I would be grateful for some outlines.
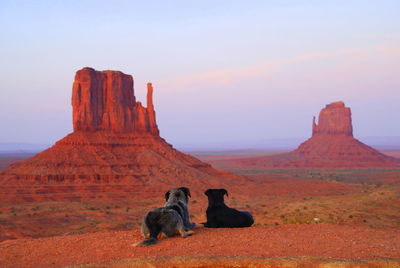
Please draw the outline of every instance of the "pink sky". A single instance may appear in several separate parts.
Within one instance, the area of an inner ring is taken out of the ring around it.
[[[184,147],[190,145],[201,147],[238,143],[242,148],[267,140],[309,137],[312,118],[329,102],[343,100],[353,111],[354,133],[356,137],[383,136],[400,136],[399,114],[400,110],[400,22],[398,14],[400,3],[396,1],[276,1],[206,1],[194,4],[183,1],[156,1],[149,3],[130,1],[117,1],[112,4],[106,1],[70,1],[66,2],[40,1],[34,5],[27,1],[3,1],[0,5],[0,33],[2,37],[0,95],[0,123],[3,127],[0,133],[0,143],[18,142],[51,144],[72,131],[70,96],[75,71],[87,66],[100,70],[113,69],[134,75],[136,95],[144,101],[146,82],[152,81],[155,89],[154,99],[161,135],[174,145]]]

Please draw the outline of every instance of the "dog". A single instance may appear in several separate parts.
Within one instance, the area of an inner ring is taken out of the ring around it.
[[[163,236],[170,237],[179,234],[184,238],[193,234],[192,230],[197,224],[190,222],[188,207],[188,200],[191,196],[189,188],[184,187],[171,189],[165,193],[165,198],[166,202],[164,206],[150,211],[145,216],[141,228],[141,233],[147,239],[140,242],[133,244],[133,246],[137,246],[141,245],[145,246],[157,243],[157,241],[159,234]]]
[[[207,221],[206,223],[203,223],[204,227],[213,228],[229,228],[250,227],[254,223],[254,219],[250,213],[246,211],[239,211],[235,209],[228,207],[224,202],[224,197],[225,193],[228,197],[228,193],[226,189],[208,189],[204,193],[208,198],[209,203],[206,211]]]

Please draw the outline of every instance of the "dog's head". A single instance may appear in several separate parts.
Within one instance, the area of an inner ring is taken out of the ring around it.
[[[224,197],[225,193],[228,197],[228,193],[226,189],[209,189],[204,192],[204,193],[207,197],[208,195],[208,199],[213,202],[224,202]]]
[[[165,193],[165,198],[167,202],[176,202],[180,201],[185,203],[186,205],[188,202],[188,198],[191,197],[190,190],[186,187],[179,187],[181,188],[177,188],[171,189]]]

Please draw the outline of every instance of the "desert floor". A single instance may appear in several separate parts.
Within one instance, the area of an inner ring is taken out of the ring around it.
[[[263,169],[259,168],[245,169],[229,165],[230,156],[226,154],[203,154],[195,156],[214,165],[247,177],[249,181],[245,186],[228,188],[229,195],[225,200],[229,206],[252,212],[256,221],[253,227],[241,229],[196,229],[194,235],[185,239],[178,237],[162,239],[156,245],[149,247],[131,247],[132,244],[142,239],[139,232],[141,220],[146,211],[163,205],[163,193],[156,191],[138,189],[126,192],[123,198],[115,198],[122,186],[103,189],[105,197],[92,199],[89,195],[67,196],[61,191],[50,194],[56,197],[49,201],[44,201],[36,196],[45,196],[47,192],[35,192],[31,202],[6,202],[8,189],[3,187],[0,208],[0,267],[58,267],[90,264],[89,267],[164,266],[178,267],[183,264],[193,267],[279,267],[283,265],[290,267],[322,267],[327,264],[342,267],[400,267],[400,170],[377,169],[295,170]],[[204,222],[207,204],[203,189],[191,189],[190,211],[193,222]]]

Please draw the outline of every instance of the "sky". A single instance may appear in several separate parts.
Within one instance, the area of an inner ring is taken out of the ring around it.
[[[154,100],[161,136],[178,148],[250,148],[295,139],[300,140],[310,136],[312,118],[328,103],[341,100],[352,109],[354,134],[357,138],[374,137],[395,137],[400,135],[400,1],[311,0],[239,1],[88,1],[10,1],[0,0],[0,143],[17,143],[52,144],[72,131],[71,89],[75,71],[87,66],[100,70],[117,70],[133,75],[135,82],[135,94],[140,100],[145,101],[146,82],[152,81],[154,88]]]

